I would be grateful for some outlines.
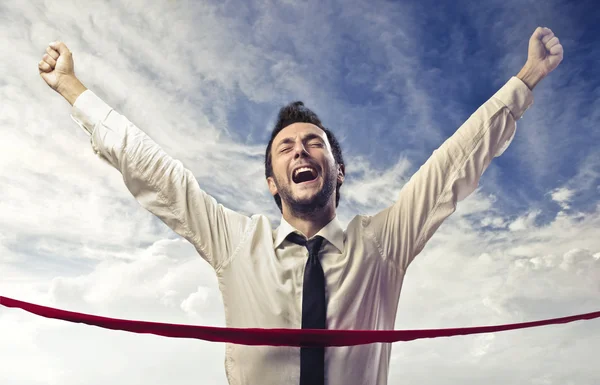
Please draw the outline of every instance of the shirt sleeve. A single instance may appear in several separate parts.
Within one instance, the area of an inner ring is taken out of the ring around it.
[[[393,258],[404,271],[445,219],[455,211],[457,202],[464,199],[476,189],[480,178],[494,157],[500,156],[506,149],[514,138],[516,127],[516,122],[533,103],[533,93],[519,78],[512,77],[505,85],[471,115],[467,121],[448,139],[440,146],[410,179],[402,189],[399,198],[395,204],[370,218],[366,228],[379,243],[380,250],[384,258]]]
[[[174,231],[192,243],[201,256],[217,270],[238,245],[251,222],[250,218],[226,208],[201,189],[193,174],[179,161],[169,156],[147,135],[125,117],[114,110],[91,91],[87,90],[78,97],[73,106],[71,117],[81,128],[89,134],[93,150],[103,160],[121,173],[126,186],[141,206],[159,218]]]

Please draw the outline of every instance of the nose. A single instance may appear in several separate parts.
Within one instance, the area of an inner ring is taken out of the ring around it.
[[[302,140],[297,140],[294,145],[294,159],[307,156],[309,155],[308,151],[306,149]]]

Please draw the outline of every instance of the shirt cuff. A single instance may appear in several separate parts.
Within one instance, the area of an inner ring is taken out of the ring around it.
[[[78,96],[72,108],[71,117],[84,131],[90,135],[92,135],[95,125],[106,118],[112,109],[112,108],[103,101],[89,89],[88,89]]]
[[[512,77],[503,87],[494,94],[494,97],[501,101],[510,111],[515,121],[519,120],[525,112],[533,103],[533,93],[523,81],[516,77]]]
[[[509,110],[515,121],[515,126],[510,134],[509,138],[504,141],[495,152],[494,157],[499,157],[504,153],[514,139],[516,132],[516,123],[533,103],[533,93],[523,81],[516,77],[512,77],[493,97],[501,101]]]

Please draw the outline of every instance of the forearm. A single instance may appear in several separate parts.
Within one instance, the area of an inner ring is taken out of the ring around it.
[[[126,187],[143,207],[158,217],[176,232],[192,242],[192,238],[201,231],[196,229],[192,231],[189,225],[191,211],[186,209],[190,204],[190,186],[194,189],[193,175],[177,161],[164,152],[158,144],[123,115],[114,110],[91,91],[82,95],[83,85],[74,78],[71,83],[59,92],[73,105],[72,117],[91,134],[91,144],[95,153],[122,174]],[[208,215],[193,211],[193,216],[204,217]],[[201,207],[209,207],[207,203]],[[198,190],[192,193],[198,195]],[[194,198],[200,200],[196,195]]]
[[[91,144],[96,154],[121,173],[126,187],[141,206],[161,220],[170,228],[193,244],[203,258],[216,268],[224,262],[241,241],[247,227],[251,222],[250,218],[227,209],[221,205],[212,197],[202,190],[192,172],[184,166],[182,162],[171,157],[151,138],[123,115],[114,110],[90,90],[79,97],[72,110],[72,118],[91,134]],[[70,95],[77,95],[75,91]]]
[[[370,226],[375,234],[381,234],[379,241],[383,254],[396,259],[401,269],[405,270],[416,255],[418,255],[432,235],[445,219],[455,211],[458,202],[464,199],[477,188],[480,178],[491,162],[493,158],[502,154],[514,136],[517,121],[534,100],[532,94],[524,83],[514,77],[471,115],[463,125],[435,151],[425,163],[410,179],[402,189],[399,197],[394,205],[371,218]]]
[[[456,210],[457,204],[475,191],[483,174],[495,157],[501,154],[513,138],[516,127],[516,121],[510,109],[506,107],[506,101],[493,96],[474,113],[455,133],[439,147],[412,178],[405,188],[414,190],[406,195],[413,199],[406,206],[413,208],[414,217],[410,218],[415,227],[412,232],[415,237],[411,256],[416,256],[422,249],[442,222]]]
[[[112,111],[107,119],[97,127],[92,138],[101,155],[108,159],[122,174],[126,187],[141,206],[158,218],[176,233],[188,240],[211,266],[216,269],[226,261],[239,244],[251,222],[250,218],[227,209],[202,189],[191,171],[184,166],[182,162],[171,157],[155,142],[124,116]]]
[[[57,89],[57,92],[61,95],[73,106],[76,100],[87,88],[74,76],[71,76],[64,79]]]

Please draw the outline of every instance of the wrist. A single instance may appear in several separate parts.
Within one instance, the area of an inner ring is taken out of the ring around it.
[[[67,76],[60,82],[57,88],[57,92],[62,96],[73,106],[76,100],[87,88],[74,76]]]
[[[544,78],[544,75],[538,71],[532,68],[532,66],[527,62],[516,76],[518,78],[526,84],[530,90],[533,90],[536,85]]]

